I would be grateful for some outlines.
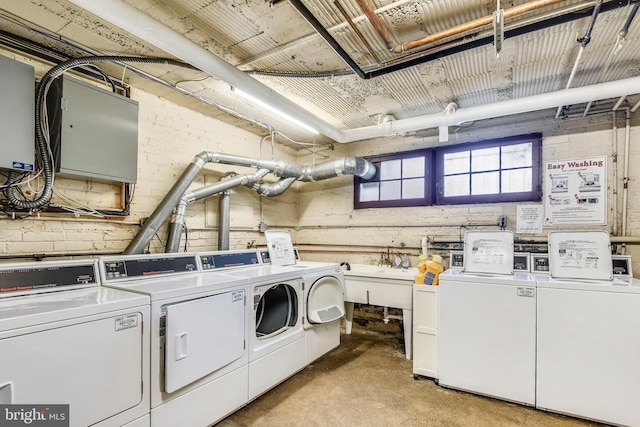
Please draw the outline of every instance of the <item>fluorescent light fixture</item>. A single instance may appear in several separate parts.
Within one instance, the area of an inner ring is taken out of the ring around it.
[[[269,111],[274,113],[280,117],[287,120],[312,133],[317,135],[320,132],[315,129],[279,110],[273,106],[269,105],[262,101],[235,87],[231,87],[232,92],[233,91],[242,97],[259,106]]]

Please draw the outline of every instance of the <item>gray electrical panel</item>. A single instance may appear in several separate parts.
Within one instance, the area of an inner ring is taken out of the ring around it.
[[[0,168],[22,172],[30,172],[34,170],[34,156],[35,118],[34,101],[35,83],[34,68],[30,66],[0,55]]]
[[[68,76],[64,75],[57,79],[51,87],[47,96],[47,107],[49,118],[52,150],[54,157],[56,171],[67,176],[93,178],[101,181],[135,183],[137,179],[138,135],[138,103],[126,97]]]

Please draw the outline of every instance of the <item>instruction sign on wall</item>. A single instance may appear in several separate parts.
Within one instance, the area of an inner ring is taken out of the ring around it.
[[[587,224],[606,225],[606,157],[595,158],[555,161],[546,163],[544,173],[544,185],[545,225],[583,225]]]

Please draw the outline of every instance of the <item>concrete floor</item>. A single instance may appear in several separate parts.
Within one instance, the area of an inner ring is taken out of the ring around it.
[[[549,413],[518,405],[440,387],[431,380],[424,378],[415,380],[412,373],[412,361],[405,359],[402,338],[392,334],[358,328],[354,325],[353,334],[343,335],[340,346],[300,372],[219,423],[219,427],[258,426],[280,427],[293,426],[317,427],[360,426],[372,427],[379,426],[448,426],[489,426],[493,427],[540,426],[548,427],[597,426],[601,424]]]

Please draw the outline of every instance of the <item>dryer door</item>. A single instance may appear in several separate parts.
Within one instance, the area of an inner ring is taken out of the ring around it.
[[[170,393],[217,370],[243,356],[245,351],[244,339],[245,323],[245,305],[244,290],[235,290],[217,295],[165,306],[166,314],[165,377],[165,392]]]
[[[308,292],[306,304],[306,315],[309,323],[316,324],[328,323],[334,321],[343,317],[345,313],[344,302],[344,289],[342,283],[336,277],[330,276],[324,276],[314,282]]]

